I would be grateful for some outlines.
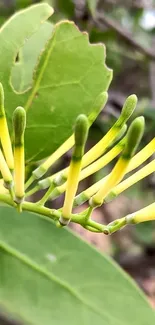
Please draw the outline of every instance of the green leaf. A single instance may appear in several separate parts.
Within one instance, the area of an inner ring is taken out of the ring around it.
[[[135,285],[131,279],[110,259],[104,256],[88,245],[70,232],[64,229],[57,229],[50,220],[27,212],[20,214],[11,208],[1,207],[0,212],[0,259],[1,263],[0,272],[0,305],[9,313],[15,315],[31,325],[61,325],[79,324],[88,325],[147,325],[145,324],[153,325],[155,321],[155,313],[148,304],[140,290]]]
[[[53,25],[49,22],[45,22],[39,29],[36,33],[32,35],[24,45],[24,47],[20,50],[18,55],[19,59],[14,66],[12,70],[12,76],[11,82],[14,88],[17,92],[21,92],[27,90],[31,85],[32,87],[33,74],[34,68],[35,70],[36,63],[41,52],[44,49],[45,45],[50,37],[53,29]]]
[[[16,106],[24,106],[27,112],[27,126],[25,139],[26,155],[26,160],[38,160],[44,158],[56,150],[72,133],[72,127],[77,116],[81,113],[88,115],[93,111],[93,105],[96,99],[101,92],[107,90],[112,77],[112,72],[105,66],[105,50],[103,45],[90,45],[87,33],[81,33],[73,23],[65,21],[60,23],[55,26],[50,39],[40,57],[39,62],[35,70],[32,87],[23,93],[16,93],[10,83],[13,62],[25,42],[40,26],[50,14],[51,8],[46,4],[40,4],[20,12],[7,22],[0,31],[0,53],[1,57],[0,64],[1,78],[5,91],[5,105],[7,110],[7,114],[11,123],[12,113]]]

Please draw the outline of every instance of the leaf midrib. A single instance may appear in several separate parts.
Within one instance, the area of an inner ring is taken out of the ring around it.
[[[55,282],[60,286],[61,286],[84,305],[92,311],[98,315],[99,315],[102,317],[109,319],[114,319],[115,323],[116,321],[116,319],[107,313],[105,311],[104,313],[100,310],[94,306],[89,302],[88,302],[74,289],[67,283],[56,276],[52,273],[49,272],[44,268],[35,263],[29,258],[25,255],[21,253],[7,244],[1,241],[0,242],[0,247],[6,252],[11,255],[15,258],[19,260],[24,264],[25,264],[30,268],[38,272],[42,275]],[[124,325],[125,324],[121,321],[117,319],[117,324],[119,321],[120,325]]]
[[[35,83],[30,96],[28,99],[27,103],[25,105],[25,110],[27,111],[29,108],[37,91],[38,91],[40,83],[42,79],[42,77],[47,66],[49,58],[53,49],[55,45],[55,37],[56,27],[55,30],[52,34],[51,39],[50,37],[49,42],[51,41],[52,43],[47,53],[47,55],[42,68]],[[46,48],[45,49],[46,51]]]
[[[32,89],[32,91],[25,105],[25,109],[27,112],[32,103],[34,97],[38,90],[44,73],[48,64],[49,59],[53,49],[55,46],[57,42],[56,39],[56,33],[58,26],[66,21],[63,21],[57,25],[53,31],[52,35],[47,44],[51,42],[51,45],[47,53],[46,58],[44,61],[44,63],[36,81],[34,81],[34,85]],[[85,76],[85,74],[82,79],[78,81],[73,81],[65,83],[61,83],[57,85],[50,85],[43,87],[39,88],[42,89],[51,88],[55,88],[67,85],[74,84],[81,85],[80,83]],[[97,62],[93,62],[93,63],[89,68],[86,74],[86,76],[89,71]],[[66,40],[65,39],[58,42],[59,44],[65,41],[66,43]],[[77,37],[75,36],[70,39],[74,39]],[[81,35],[78,35],[77,38],[81,37]],[[86,93],[86,89],[84,87],[84,89]],[[39,61],[38,62],[38,63],[37,67],[39,65]],[[90,96],[91,95],[87,93],[87,95],[88,95]],[[44,50],[46,51],[46,46]],[[42,55],[41,53],[40,57],[41,59],[41,55]],[[35,69],[36,70],[37,66]],[[99,61],[100,63],[100,60]]]

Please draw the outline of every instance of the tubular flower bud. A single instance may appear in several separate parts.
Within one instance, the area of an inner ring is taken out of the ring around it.
[[[103,156],[93,163],[81,171],[80,175],[79,180],[80,181],[84,179],[93,174],[99,170],[104,167],[111,161],[123,150],[125,143],[125,138],[123,138],[118,144]],[[67,182],[62,185],[57,187],[56,187],[52,193],[51,198],[54,199],[60,195],[66,190],[66,186]]]
[[[126,173],[130,172],[139,166],[147,160],[155,151],[155,138],[153,138],[149,143],[132,158],[127,169]],[[103,182],[104,184],[106,177],[104,177],[104,178],[100,180],[81,193],[77,196],[75,198],[74,202],[74,206],[78,206],[89,200],[100,188]],[[135,183],[138,181],[135,181],[134,175],[136,175],[136,179],[139,174],[137,173],[132,176],[118,185],[117,186],[117,194],[119,190],[119,194],[120,193],[128,187]],[[115,192],[113,194],[113,189],[106,198],[106,202],[108,202],[112,200],[112,199],[116,197]],[[131,183],[133,184],[129,185],[129,179]],[[151,168],[149,165],[149,170],[150,172]]]
[[[115,186],[121,181],[124,176],[126,172],[131,159],[134,154],[141,139],[144,131],[144,118],[142,117],[137,117],[132,123],[128,130],[126,140],[126,144],[122,154],[120,158],[110,174],[107,178],[106,181],[96,194],[91,198],[90,202],[90,206],[94,207],[99,206],[103,203],[104,199],[109,193],[112,189]]]
[[[84,167],[91,163],[91,162],[95,160],[103,154],[106,149],[116,138],[120,132],[123,126],[127,121],[132,114],[135,108],[137,103],[137,99],[136,95],[132,95],[128,97],[122,109],[122,112],[119,118],[113,126],[101,140],[91,149],[86,153],[83,159],[82,167]]]
[[[4,106],[4,93],[2,84],[0,82],[0,137],[2,145],[2,146],[7,164],[10,170],[13,170],[14,168],[14,163],[12,147],[7,123]]]
[[[15,196],[15,200],[18,204],[22,203],[25,194],[24,191],[25,171],[25,165],[24,144],[24,135],[26,124],[26,113],[23,107],[17,107],[14,112],[13,116],[13,120],[14,140],[14,176]]]
[[[86,167],[88,165],[92,162],[94,161],[101,156],[110,145],[121,135],[126,131],[126,122],[129,118],[133,112],[137,103],[137,98],[135,95],[131,95],[126,100],[122,109],[122,112],[119,118],[114,125],[102,139],[91,149],[84,155],[82,162],[82,168]],[[68,174],[69,169],[67,168],[62,172],[60,172],[60,174],[54,181],[55,185],[59,185],[66,181]],[[59,193],[55,194],[57,195],[58,194],[59,196]],[[41,175],[39,176],[37,177],[41,177]]]
[[[62,216],[60,219],[60,223],[63,224],[67,224],[70,218],[70,216],[72,209],[74,199],[77,189],[79,181],[79,177],[81,169],[82,162],[82,158],[84,153],[85,144],[87,139],[89,126],[87,117],[84,115],[80,115],[76,120],[74,137],[75,135],[75,144],[72,156],[71,163],[69,169],[65,199],[64,204],[62,211]]]
[[[115,187],[114,188],[108,195],[105,199],[105,202],[109,202],[115,198],[121,193],[133,185],[149,175],[154,172],[155,172],[155,160],[153,160],[144,167],[142,168],[131,176],[126,179],[119,184]]]
[[[144,208],[134,213],[130,214],[125,217],[126,221],[126,224],[136,224],[147,221],[155,220],[155,203],[151,204]]]
[[[12,175],[8,166],[6,162],[2,152],[0,148],[0,169],[4,182],[4,186],[9,190],[12,197],[13,199],[13,192],[12,188],[13,186],[13,182]]]

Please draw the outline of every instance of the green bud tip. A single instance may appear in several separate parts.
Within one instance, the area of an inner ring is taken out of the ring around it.
[[[25,129],[26,125],[26,113],[23,107],[17,107],[14,112],[13,115],[13,124],[15,137],[15,141],[16,143],[14,144],[18,144],[18,141],[20,145],[20,143],[24,134]]]
[[[124,124],[119,133],[118,134],[118,135],[112,143],[112,146],[114,142],[115,143],[119,141],[123,136],[126,132],[127,130],[127,124]]]
[[[127,138],[125,148],[123,154],[123,156],[128,156],[132,157],[135,152],[140,142],[144,132],[145,122],[145,120],[143,116],[136,118],[131,124],[127,133]]]
[[[93,105],[93,109],[92,113],[88,116],[89,125],[93,125],[92,124],[95,120],[99,114],[106,104],[108,99],[108,93],[106,92],[102,92],[96,99]]]
[[[137,102],[138,100],[136,95],[134,94],[132,95],[130,95],[126,100],[123,106],[121,114],[121,118],[126,121],[132,114],[137,104]]]
[[[108,99],[108,93],[107,92],[103,92],[97,97],[96,102],[97,103],[101,105],[101,103],[103,107],[106,103]]]
[[[83,147],[84,146],[87,139],[89,126],[87,117],[84,115],[82,114],[78,116],[76,120],[75,127],[75,146],[79,146]]]
[[[124,124],[120,131],[120,133],[118,135],[119,139],[126,133],[127,129],[127,124]]]
[[[2,84],[0,82],[0,112],[2,108],[3,110],[4,104],[4,92]]]
[[[95,102],[95,106],[102,108],[101,107],[103,108],[106,104],[108,99],[108,93],[106,92],[102,92],[97,98]]]

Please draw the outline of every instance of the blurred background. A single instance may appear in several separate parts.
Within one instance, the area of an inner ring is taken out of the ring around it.
[[[88,32],[91,43],[103,42],[106,46],[106,54],[107,52],[106,64],[113,69],[113,73],[114,77],[109,90],[109,100],[107,105],[91,128],[88,143],[88,148],[95,144],[107,131],[112,125],[119,115],[125,99],[130,94],[135,93],[139,99],[138,106],[132,118],[138,115],[144,115],[146,120],[145,134],[141,143],[141,147],[147,144],[155,135],[155,0],[57,0],[46,0],[50,5],[54,7],[55,12],[51,20],[54,23],[62,19],[67,19],[72,20],[77,24],[80,29]],[[77,232],[100,250],[109,254],[135,279],[148,296],[151,304],[155,307],[155,222],[149,222],[133,227],[128,227],[121,231],[109,237],[98,234],[89,233],[76,225],[72,226],[73,230]],[[103,223],[108,223],[115,219],[137,210],[147,205],[155,200],[155,175],[151,175],[129,189],[112,202],[96,210],[94,218]],[[34,0],[0,0],[0,25],[2,25],[8,17],[18,10],[26,7],[33,3],[41,2]],[[82,189],[86,188],[106,174],[110,171],[115,161],[112,164],[87,179],[80,185]],[[59,161],[59,166],[55,166],[55,169],[67,166],[70,159],[70,152]],[[60,204],[63,199],[61,198],[54,203],[55,207]],[[54,205],[49,202],[49,206]]]

